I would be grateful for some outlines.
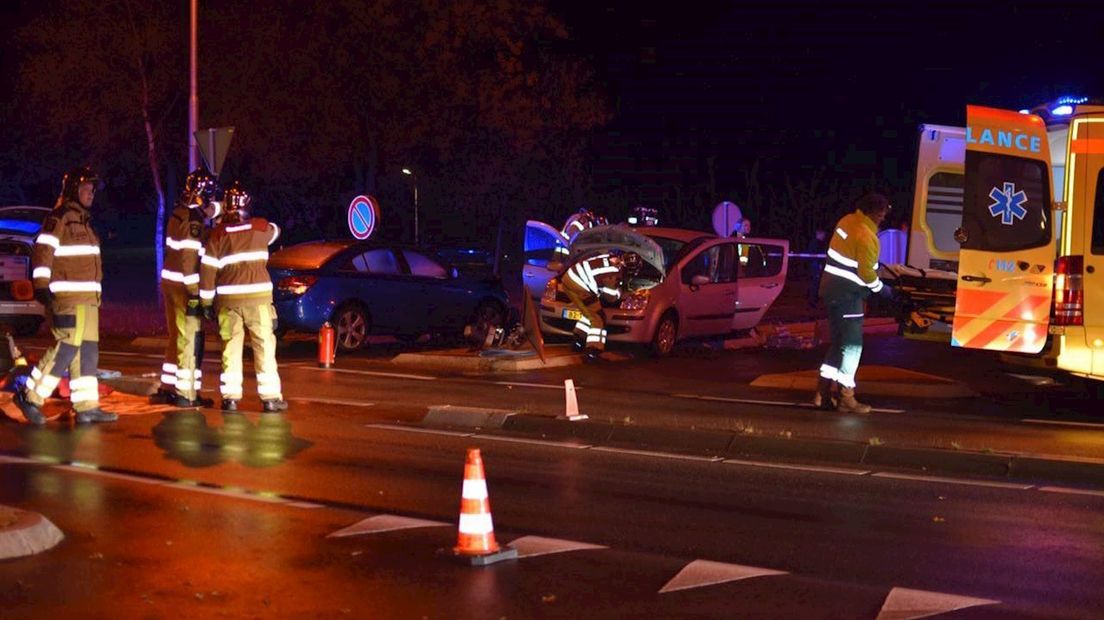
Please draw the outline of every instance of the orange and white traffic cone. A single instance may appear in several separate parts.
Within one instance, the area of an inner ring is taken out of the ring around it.
[[[453,550],[455,556],[474,566],[484,566],[503,560],[517,558],[517,550],[509,547],[501,548],[495,540],[489,498],[480,450],[476,448],[469,448],[467,452],[458,529],[458,541]]]

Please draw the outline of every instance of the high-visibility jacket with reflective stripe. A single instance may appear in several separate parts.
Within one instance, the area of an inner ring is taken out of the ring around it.
[[[824,273],[833,277],[824,283],[827,290],[835,289],[850,292],[858,292],[864,297],[870,294],[879,292],[883,285],[877,274],[880,245],[877,233],[877,225],[865,214],[857,210],[841,218],[834,231],[828,248]]]
[[[166,286],[184,288],[189,295],[199,295],[200,267],[200,260],[204,252],[205,233],[204,216],[201,210],[179,202],[171,214],[166,225],[164,259],[161,275],[162,284]]]
[[[62,307],[77,305],[100,305],[101,297],[102,267],[100,251],[100,239],[92,227],[90,211],[74,201],[68,201],[47,215],[36,239],[31,259],[33,284],[36,289],[48,289],[54,294],[56,305]]]
[[[220,307],[231,306],[248,306],[272,303],[272,283],[267,270],[268,248],[279,236],[279,228],[263,218],[257,217],[239,223],[218,225],[209,235],[201,261],[200,280],[200,297],[204,305],[215,303]]]
[[[609,254],[604,254],[579,261],[566,270],[560,280],[563,287],[574,289],[577,293],[596,296],[611,303],[620,299],[620,290],[621,270],[619,266],[611,264]]]

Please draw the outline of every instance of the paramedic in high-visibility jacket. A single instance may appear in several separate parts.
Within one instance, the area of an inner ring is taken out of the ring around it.
[[[281,384],[276,359],[276,312],[273,304],[272,283],[267,270],[268,248],[280,235],[279,227],[263,218],[249,216],[251,197],[237,181],[226,192],[222,220],[209,235],[201,261],[200,284],[200,299],[206,316],[213,317],[212,309],[216,307],[219,333],[223,342],[221,382],[222,411],[237,411],[243,394],[242,355],[246,330],[250,335],[258,391],[265,412],[278,412],[286,410],[288,406],[281,393]]]
[[[877,274],[880,249],[877,230],[891,208],[888,200],[880,194],[869,193],[858,200],[855,211],[841,218],[834,229],[829,245],[819,291],[819,295],[827,309],[831,342],[820,371],[814,405],[823,409],[835,408],[842,413],[868,413],[871,408],[855,399],[855,377],[862,351],[864,301],[871,293],[890,297],[893,292],[882,283]]]
[[[35,297],[50,312],[52,334],[56,341],[44,354],[23,388],[16,391],[14,401],[29,422],[41,425],[47,421],[40,407],[52,394],[65,374],[69,376],[70,397],[77,423],[112,422],[118,415],[100,410],[97,374],[99,351],[99,310],[101,303],[101,284],[103,272],[100,251],[100,240],[91,223],[91,209],[99,180],[89,167],[79,167],[64,174],[61,193],[54,209],[45,219],[36,239],[31,259]]]
[[[622,289],[632,275],[639,271],[642,261],[640,255],[633,252],[609,252],[580,260],[568,268],[560,278],[559,285],[574,307],[581,315],[575,322],[574,332],[586,354],[587,360],[597,360],[605,349],[607,334],[602,306],[603,302],[611,304],[620,301]]]

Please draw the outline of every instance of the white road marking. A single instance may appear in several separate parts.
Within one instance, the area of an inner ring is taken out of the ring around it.
[[[824,466],[818,466],[756,461],[751,461],[735,459],[726,459],[722,462],[726,464],[744,465],[747,466],[813,472],[860,476],[871,474],[870,470]]]
[[[297,502],[290,502],[285,505],[292,507],[304,509],[316,509],[325,507],[321,504],[318,504],[310,502],[295,501]]]
[[[139,353],[125,352],[113,351],[100,351],[100,355],[109,355],[133,357],[137,357],[153,359],[163,359],[164,355]]]
[[[561,391],[565,390],[564,385],[533,383],[497,381],[492,383],[497,385],[512,386],[536,388],[557,390]],[[583,388],[576,386],[576,391]]]
[[[517,437],[481,434],[473,434],[472,437],[476,439],[513,443],[545,446],[572,449],[587,449],[593,447],[588,444],[583,444],[522,438]]]
[[[907,620],[926,617],[977,606],[1000,604],[1000,601],[934,592],[895,587],[888,594],[876,620]]]
[[[252,493],[243,490],[224,488],[209,487],[186,481],[165,482],[168,487],[209,494],[248,500],[264,503],[285,504],[288,501],[277,496]]]
[[[762,576],[783,575],[787,574],[786,572],[769,569],[731,564],[699,559],[691,562],[684,567],[660,589],[658,593],[664,593],[719,584]]]
[[[1089,428],[1104,430],[1104,423],[1077,422],[1071,421],[1050,420],[1036,419],[1021,419],[1021,422],[1032,424],[1052,425]]]
[[[718,462],[724,459],[716,456],[712,457],[687,455],[653,451],[598,446],[591,448],[594,451],[605,452],[662,458],[680,460],[685,460],[703,462]]]
[[[375,371],[329,368],[320,368],[310,365],[298,367],[303,369],[312,370],[323,372],[329,372],[393,378],[427,381],[437,380],[439,378],[435,376],[395,373]]]
[[[532,557],[581,550],[598,549],[607,549],[607,546],[582,542],[534,536],[524,536],[513,541],[508,545],[518,551],[518,558]]]
[[[811,403],[796,401],[780,401],[736,398],[715,396],[673,393],[669,397],[719,402],[786,407],[809,409],[815,409]],[[907,410],[890,408],[881,408],[873,407],[870,412],[896,414],[905,414]]]
[[[453,524],[448,523],[405,517],[394,515],[383,514],[364,519],[352,525],[327,535],[327,538],[333,538],[367,534],[371,534],[417,528],[449,526]]]
[[[36,460],[29,458],[12,456],[8,456],[0,455],[0,463],[36,464],[40,462]]]
[[[1098,490],[1079,489],[1075,488],[1050,486],[1045,486],[1037,488],[1039,491],[1046,492],[1068,494],[1104,497],[1104,491]]]
[[[371,428],[404,432],[452,436],[457,437],[471,437],[476,434],[473,432],[469,432],[451,431],[435,429],[428,429],[417,427],[411,427],[398,425],[384,424],[366,424],[365,428]]]
[[[291,401],[338,405],[361,407],[370,407],[375,405],[375,403],[365,402],[349,399],[338,399],[307,397],[301,397],[289,396],[287,399]]]
[[[963,485],[1021,490],[1029,490],[1035,488],[1033,484],[1011,483],[965,479],[959,479],[935,476],[931,476],[902,474],[891,472],[878,472],[871,474],[874,477],[903,480]]]

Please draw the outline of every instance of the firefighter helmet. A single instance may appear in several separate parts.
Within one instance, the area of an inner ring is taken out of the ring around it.
[[[621,257],[624,272],[631,277],[639,273],[643,263],[642,258],[637,252],[625,252]]]
[[[249,209],[252,198],[239,181],[235,181],[225,193],[224,217],[233,222],[238,221],[243,221],[249,218]]]
[[[59,198],[59,204],[67,200],[77,201],[79,186],[85,183],[91,183],[95,186],[99,186],[99,179],[95,172],[88,166],[80,166],[72,169],[65,173],[62,180],[62,186]]]

